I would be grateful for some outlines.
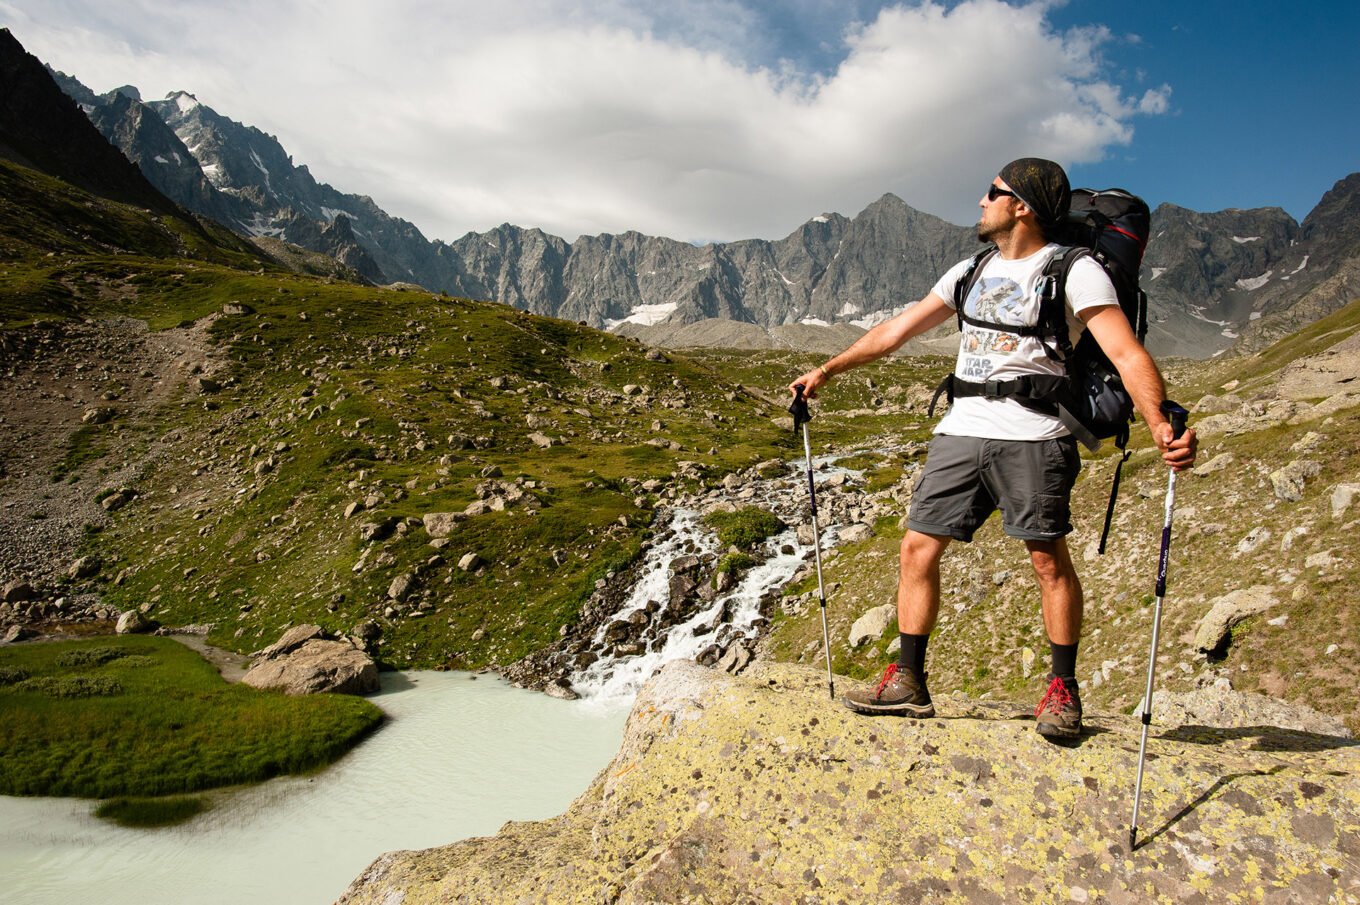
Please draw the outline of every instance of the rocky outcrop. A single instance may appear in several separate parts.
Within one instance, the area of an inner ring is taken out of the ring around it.
[[[364,694],[377,691],[379,687],[377,666],[370,656],[350,642],[330,639],[318,625],[305,625],[292,628],[274,644],[257,653],[253,665],[243,678],[243,682],[256,688],[280,690],[288,694],[308,694],[330,692],[349,694]]]
[[[496,835],[422,852],[394,852],[378,858],[339,900],[345,905],[481,902],[968,902],[1234,902],[1360,902],[1360,746],[1320,733],[1265,728],[1154,727],[1147,749],[1138,851],[1126,852],[1140,726],[1128,716],[1091,713],[1084,738],[1070,748],[1051,745],[1035,732],[1027,708],[949,698],[937,700],[942,719],[920,721],[856,716],[826,697],[822,675],[799,667],[762,666],[737,678],[689,664],[673,664],[649,683],[635,704],[619,755],[561,818],[534,823],[509,823]]]

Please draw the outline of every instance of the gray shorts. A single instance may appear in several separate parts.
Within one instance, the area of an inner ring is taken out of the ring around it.
[[[931,441],[923,472],[915,486],[909,512],[908,527],[918,532],[968,542],[994,510],[1001,509],[1003,529],[1007,535],[1024,540],[1057,540],[1071,532],[1070,495],[1081,465],[1076,441],[1072,436],[1040,441],[997,440],[937,434]]]

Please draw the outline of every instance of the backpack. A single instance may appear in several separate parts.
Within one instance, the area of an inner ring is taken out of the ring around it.
[[[1124,463],[1131,454],[1127,447],[1135,407],[1116,370],[1089,331],[1083,332],[1075,346],[1070,342],[1065,315],[1065,285],[1072,265],[1083,257],[1090,257],[1102,266],[1114,286],[1119,305],[1141,344],[1147,332],[1147,299],[1139,284],[1139,270],[1150,232],[1150,209],[1142,199],[1122,189],[1073,189],[1069,217],[1049,238],[1062,246],[1048,262],[1038,284],[1041,313],[1033,326],[990,323],[966,315],[963,304],[986,263],[997,251],[993,246],[975,255],[955,289],[955,308],[961,331],[965,324],[1041,338],[1048,355],[1064,364],[1065,375],[1027,375],[1009,380],[961,381],[949,373],[937,389],[930,408],[931,414],[941,394],[947,394],[950,402],[958,396],[1010,397],[1032,409],[1058,417],[1076,438],[1094,452],[1104,439],[1111,439],[1123,454],[1117,464],[1098,552],[1104,553]]]

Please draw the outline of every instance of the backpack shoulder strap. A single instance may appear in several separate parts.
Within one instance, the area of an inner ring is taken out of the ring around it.
[[[997,247],[992,244],[975,254],[956,285],[953,299],[959,328],[961,332],[965,321],[964,312],[964,305],[969,294],[981,275],[982,268],[998,251]]]
[[[1091,249],[1078,246],[1063,246],[1056,251],[1045,266],[1039,285],[1040,311],[1038,323],[1046,336],[1052,336],[1059,361],[1066,361],[1073,349],[1067,326],[1066,307],[1066,287],[1069,274],[1076,262],[1084,257],[1093,257]]]

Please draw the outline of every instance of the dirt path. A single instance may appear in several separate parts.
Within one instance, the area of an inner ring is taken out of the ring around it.
[[[186,329],[151,332],[143,322],[125,318],[59,324],[8,336],[0,351],[0,589],[16,582],[31,583],[40,598],[51,595],[72,564],[88,527],[105,525],[107,517],[98,500],[100,492],[137,484],[158,439],[144,434],[137,441],[127,425],[152,423],[146,416],[181,395],[194,374],[213,370],[207,320]],[[83,447],[100,456],[80,464],[71,455]]]

